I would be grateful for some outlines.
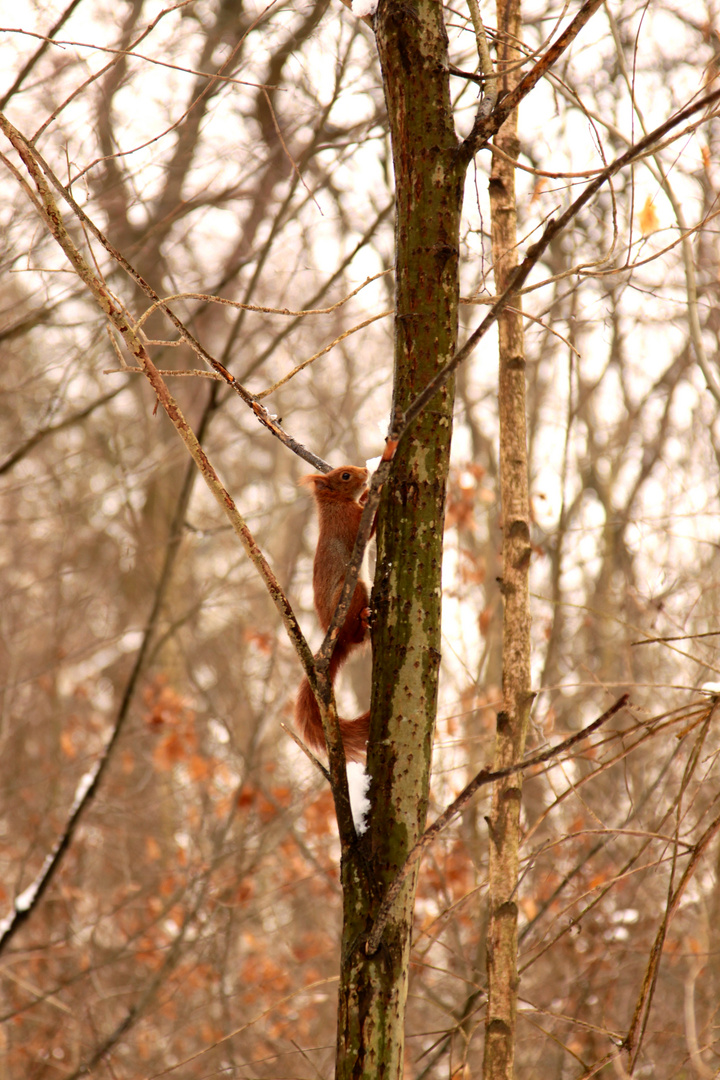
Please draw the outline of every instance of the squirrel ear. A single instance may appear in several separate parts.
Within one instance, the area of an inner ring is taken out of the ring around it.
[[[298,486],[302,485],[310,487],[314,487],[317,481],[321,480],[325,477],[320,473],[313,474],[309,474],[302,477],[298,480]]]

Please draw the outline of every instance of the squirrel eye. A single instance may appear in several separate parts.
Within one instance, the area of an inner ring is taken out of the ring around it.
[[[349,480],[351,477],[351,473],[347,471],[346,471],[341,474],[341,479],[345,481]]]

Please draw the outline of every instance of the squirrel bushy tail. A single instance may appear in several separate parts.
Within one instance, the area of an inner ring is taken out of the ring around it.
[[[367,624],[366,619],[368,599],[367,590],[363,582],[358,582],[345,622],[340,629],[328,670],[330,684],[334,685],[338,671],[350,654],[361,645],[367,636]],[[318,705],[307,678],[302,681],[297,695],[295,707],[295,720],[302,738],[313,749],[323,751],[327,748]],[[337,718],[344,744],[346,759],[350,761],[365,761],[370,715],[369,710],[354,719]],[[327,629],[329,622],[323,619],[323,629]]]
[[[318,705],[307,678],[302,681],[297,695],[295,709],[295,721],[301,737],[312,750],[319,751],[326,751],[325,738]],[[353,719],[338,718],[347,761],[364,762],[369,730],[370,713],[368,711]],[[346,658],[346,654],[338,656],[340,644],[334,653],[329,666],[329,679],[334,683],[337,672]]]

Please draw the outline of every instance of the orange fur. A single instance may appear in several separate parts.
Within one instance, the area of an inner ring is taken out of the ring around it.
[[[368,473],[364,467],[342,466],[326,474],[313,474],[303,477],[300,483],[311,487],[317,508],[320,528],[313,570],[314,601],[320,624],[324,632],[328,629],[339,598],[359,527],[363,507],[359,501],[365,493]],[[366,640],[368,633],[368,591],[365,583],[358,580],[348,612],[338,634],[335,648],[329,667],[329,678],[333,685],[338,671],[351,652]],[[304,740],[314,750],[325,750],[325,739],[318,706],[307,679],[304,679],[298,691],[295,708],[295,722]],[[352,720],[338,718],[347,760],[364,761],[369,727],[369,711]]]

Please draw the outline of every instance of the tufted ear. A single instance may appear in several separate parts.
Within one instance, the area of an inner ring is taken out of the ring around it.
[[[320,473],[313,474],[308,474],[302,477],[298,481],[298,485],[308,486],[309,487],[314,488],[316,484],[324,479],[324,474]]]

